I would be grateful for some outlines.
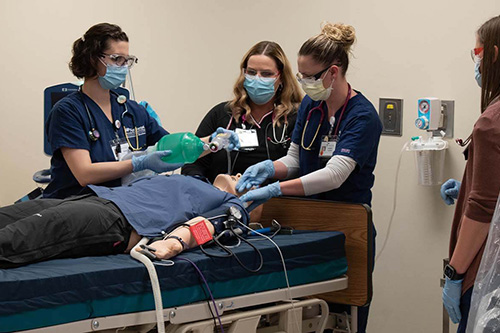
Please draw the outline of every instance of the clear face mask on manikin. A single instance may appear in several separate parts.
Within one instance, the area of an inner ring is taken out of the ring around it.
[[[476,56],[474,60],[475,64],[475,79],[479,87],[482,87],[482,78],[480,70],[481,58],[477,56]]]
[[[245,74],[244,87],[248,94],[250,98],[254,103],[258,105],[262,105],[267,103],[274,97],[275,93],[275,86],[276,78],[267,78]]]
[[[329,87],[325,88],[323,84],[323,78],[319,78],[318,80],[302,79],[301,84],[302,88],[309,97],[315,101],[325,100],[329,98],[333,89],[333,84],[335,80],[333,78]]]
[[[107,64],[100,59],[99,59],[106,67],[106,72],[104,76],[98,76],[98,80],[102,88],[107,89],[115,89],[119,87],[123,82],[125,82],[128,71],[128,67],[126,65],[122,66],[118,66],[109,64]]]

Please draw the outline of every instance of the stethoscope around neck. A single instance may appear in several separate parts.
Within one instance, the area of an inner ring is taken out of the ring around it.
[[[302,132],[301,141],[301,147],[305,150],[310,151],[312,146],[316,139],[323,122],[325,115],[325,111],[323,107],[325,102],[326,101],[322,101],[318,106],[311,109],[308,113],[304,127]],[[321,112],[320,119],[314,135],[310,143],[307,147],[304,144],[304,137],[308,127],[311,116],[316,109]],[[339,118],[334,132],[334,137],[338,136],[339,126],[345,111],[348,103],[351,96],[351,92],[352,90],[350,84],[348,84],[348,92]]]
[[[276,136],[276,131],[275,126],[272,121],[265,126],[265,143],[266,151],[268,159],[271,158],[270,154],[268,141],[276,145],[281,143],[284,147],[290,139],[286,137],[286,132],[288,124],[287,117],[285,114],[285,120],[283,126],[282,134],[280,140]],[[243,150],[238,150],[235,155],[234,159],[231,164],[231,155],[229,151],[227,151],[228,167],[228,174],[232,174],[235,165],[240,153]],[[250,117],[252,117],[253,123],[250,129],[255,125],[256,127],[261,128],[260,123],[255,120],[250,113]],[[272,115],[274,120],[274,108],[261,118],[261,122],[267,115]],[[235,118],[231,115],[230,119],[226,127],[229,130],[234,119]],[[244,114],[241,116],[242,122],[242,129],[246,129],[244,122],[246,121],[246,117]],[[273,126],[272,133],[273,133],[273,137],[268,136],[268,130],[271,125]]]
[[[138,130],[136,124],[134,115],[128,111],[128,108],[126,103],[127,97],[123,95],[119,95],[115,92],[110,90],[110,93],[116,96],[118,104],[123,105],[124,111],[121,113],[120,120],[114,120],[113,125],[115,132],[121,127],[123,131],[130,150],[133,151],[138,151],[143,149],[145,147],[139,145]],[[93,116],[90,111],[84,97],[83,91],[80,86],[79,92],[82,102],[84,105],[90,124],[90,129],[88,132],[89,139],[93,142],[96,142],[100,137],[100,133],[95,124]],[[123,118],[126,116],[131,117],[135,132],[136,146],[134,147],[130,141],[125,126],[122,126],[123,122]]]

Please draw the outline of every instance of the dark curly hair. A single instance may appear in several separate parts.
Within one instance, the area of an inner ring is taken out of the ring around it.
[[[70,61],[69,67],[72,73],[78,78],[86,78],[95,77],[97,74],[97,58],[102,55],[107,48],[108,50],[110,40],[117,41],[129,41],[128,37],[119,26],[108,23],[100,23],[93,26],[80,38],[73,43],[72,53],[73,55]]]

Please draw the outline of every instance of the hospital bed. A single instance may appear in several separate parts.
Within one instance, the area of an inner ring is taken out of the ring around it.
[[[295,228],[291,235],[280,234],[273,238],[280,248],[284,257],[290,288],[287,288],[283,265],[275,247],[268,240],[251,241],[263,254],[264,266],[259,273],[246,272],[232,259],[207,257],[198,250],[185,252],[175,259],[173,266],[156,266],[162,293],[164,318],[168,332],[213,332],[218,325],[212,316],[219,317],[225,332],[322,332],[324,328],[333,328],[339,318],[329,314],[326,301],[361,306],[370,302],[372,292],[370,258],[373,254],[371,210],[366,205],[346,204],[303,199],[279,198],[265,204],[261,222],[268,226],[274,218],[283,225]],[[52,260],[13,269],[0,270],[0,332],[20,331],[35,332],[127,332],[146,332],[154,327],[156,320],[150,281],[144,265],[125,255]],[[257,260],[254,252],[247,247],[241,246],[232,250],[248,265],[255,265]],[[215,303],[207,303],[208,296],[191,262],[202,272],[215,299]]]

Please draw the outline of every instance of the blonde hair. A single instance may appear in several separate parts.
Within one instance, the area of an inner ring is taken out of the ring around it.
[[[276,92],[274,98],[275,107],[274,112],[273,126],[280,125],[282,121],[286,122],[286,116],[295,113],[302,99],[302,92],[295,77],[292,72],[290,64],[283,50],[277,43],[269,41],[261,41],[253,46],[244,56],[240,64],[240,74],[233,88],[234,98],[229,103],[229,107],[235,120],[238,122],[240,117],[245,114],[247,121],[252,123],[251,110],[248,101],[249,98],[243,84],[245,79],[244,72],[247,66],[249,58],[254,55],[264,55],[274,60],[279,71],[281,83]]]
[[[355,30],[352,26],[339,23],[334,24],[327,22],[323,22],[321,28],[321,33],[308,39],[302,46],[299,51],[299,56],[307,56],[309,55],[317,62],[327,66],[335,64],[342,68],[342,72],[345,76],[349,63],[349,55],[351,52],[351,47],[354,43],[356,39],[355,34]]]

